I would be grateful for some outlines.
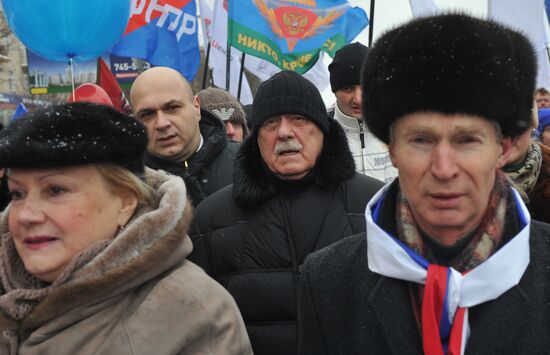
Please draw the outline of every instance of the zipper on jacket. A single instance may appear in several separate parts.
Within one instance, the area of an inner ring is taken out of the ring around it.
[[[363,122],[360,120],[358,120],[358,124],[359,124],[360,131],[359,135],[361,143],[361,148],[363,149],[365,148],[364,135]]]

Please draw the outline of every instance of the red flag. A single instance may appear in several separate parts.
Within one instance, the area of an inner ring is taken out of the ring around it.
[[[118,82],[113,74],[110,69],[102,58],[98,58],[98,73],[97,84],[105,90],[109,96],[115,108],[124,113],[129,114],[131,113],[131,109],[130,105],[123,92]]]

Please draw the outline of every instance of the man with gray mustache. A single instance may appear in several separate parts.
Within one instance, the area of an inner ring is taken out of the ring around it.
[[[190,259],[202,267],[233,295],[244,318],[255,354],[297,354],[296,288],[300,266],[308,254],[343,238],[365,230],[364,212],[367,202],[382,185],[380,181],[355,172],[354,160],[348,147],[345,134],[339,124],[328,116],[319,91],[312,83],[295,72],[283,71],[261,84],[254,99],[252,130],[250,136],[243,142],[235,160],[233,184],[208,197],[197,206],[194,224],[190,232],[195,247]]]
[[[303,147],[300,143],[296,142],[281,142],[277,143],[274,149],[274,154],[279,155],[283,153],[286,153],[299,152]]]

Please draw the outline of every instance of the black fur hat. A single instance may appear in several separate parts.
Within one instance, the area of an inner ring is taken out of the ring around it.
[[[399,118],[414,112],[433,111],[448,114],[467,114],[476,115],[498,123],[504,136],[514,137],[525,131],[530,125],[533,105],[533,93],[535,89],[536,61],[533,47],[525,36],[498,23],[480,19],[461,14],[448,14],[417,19],[391,30],[380,37],[372,47],[364,64],[362,75],[363,103],[363,113],[369,130],[385,143],[389,143],[389,128]]]
[[[107,106],[83,102],[76,102],[52,106],[26,114],[10,124],[7,128],[0,133],[0,167],[7,168],[39,168],[65,166],[101,162],[112,162],[120,165],[137,174],[144,173],[143,157],[148,141],[146,129],[140,122]]]

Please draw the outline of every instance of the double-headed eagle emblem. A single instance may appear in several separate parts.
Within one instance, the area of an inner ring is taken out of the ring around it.
[[[272,30],[277,36],[286,40],[290,52],[292,52],[295,46],[299,40],[311,37],[331,27],[333,22],[344,13],[349,5],[343,5],[327,9],[317,9],[317,5],[315,0],[253,0],[255,4],[264,18],[269,22]]]

